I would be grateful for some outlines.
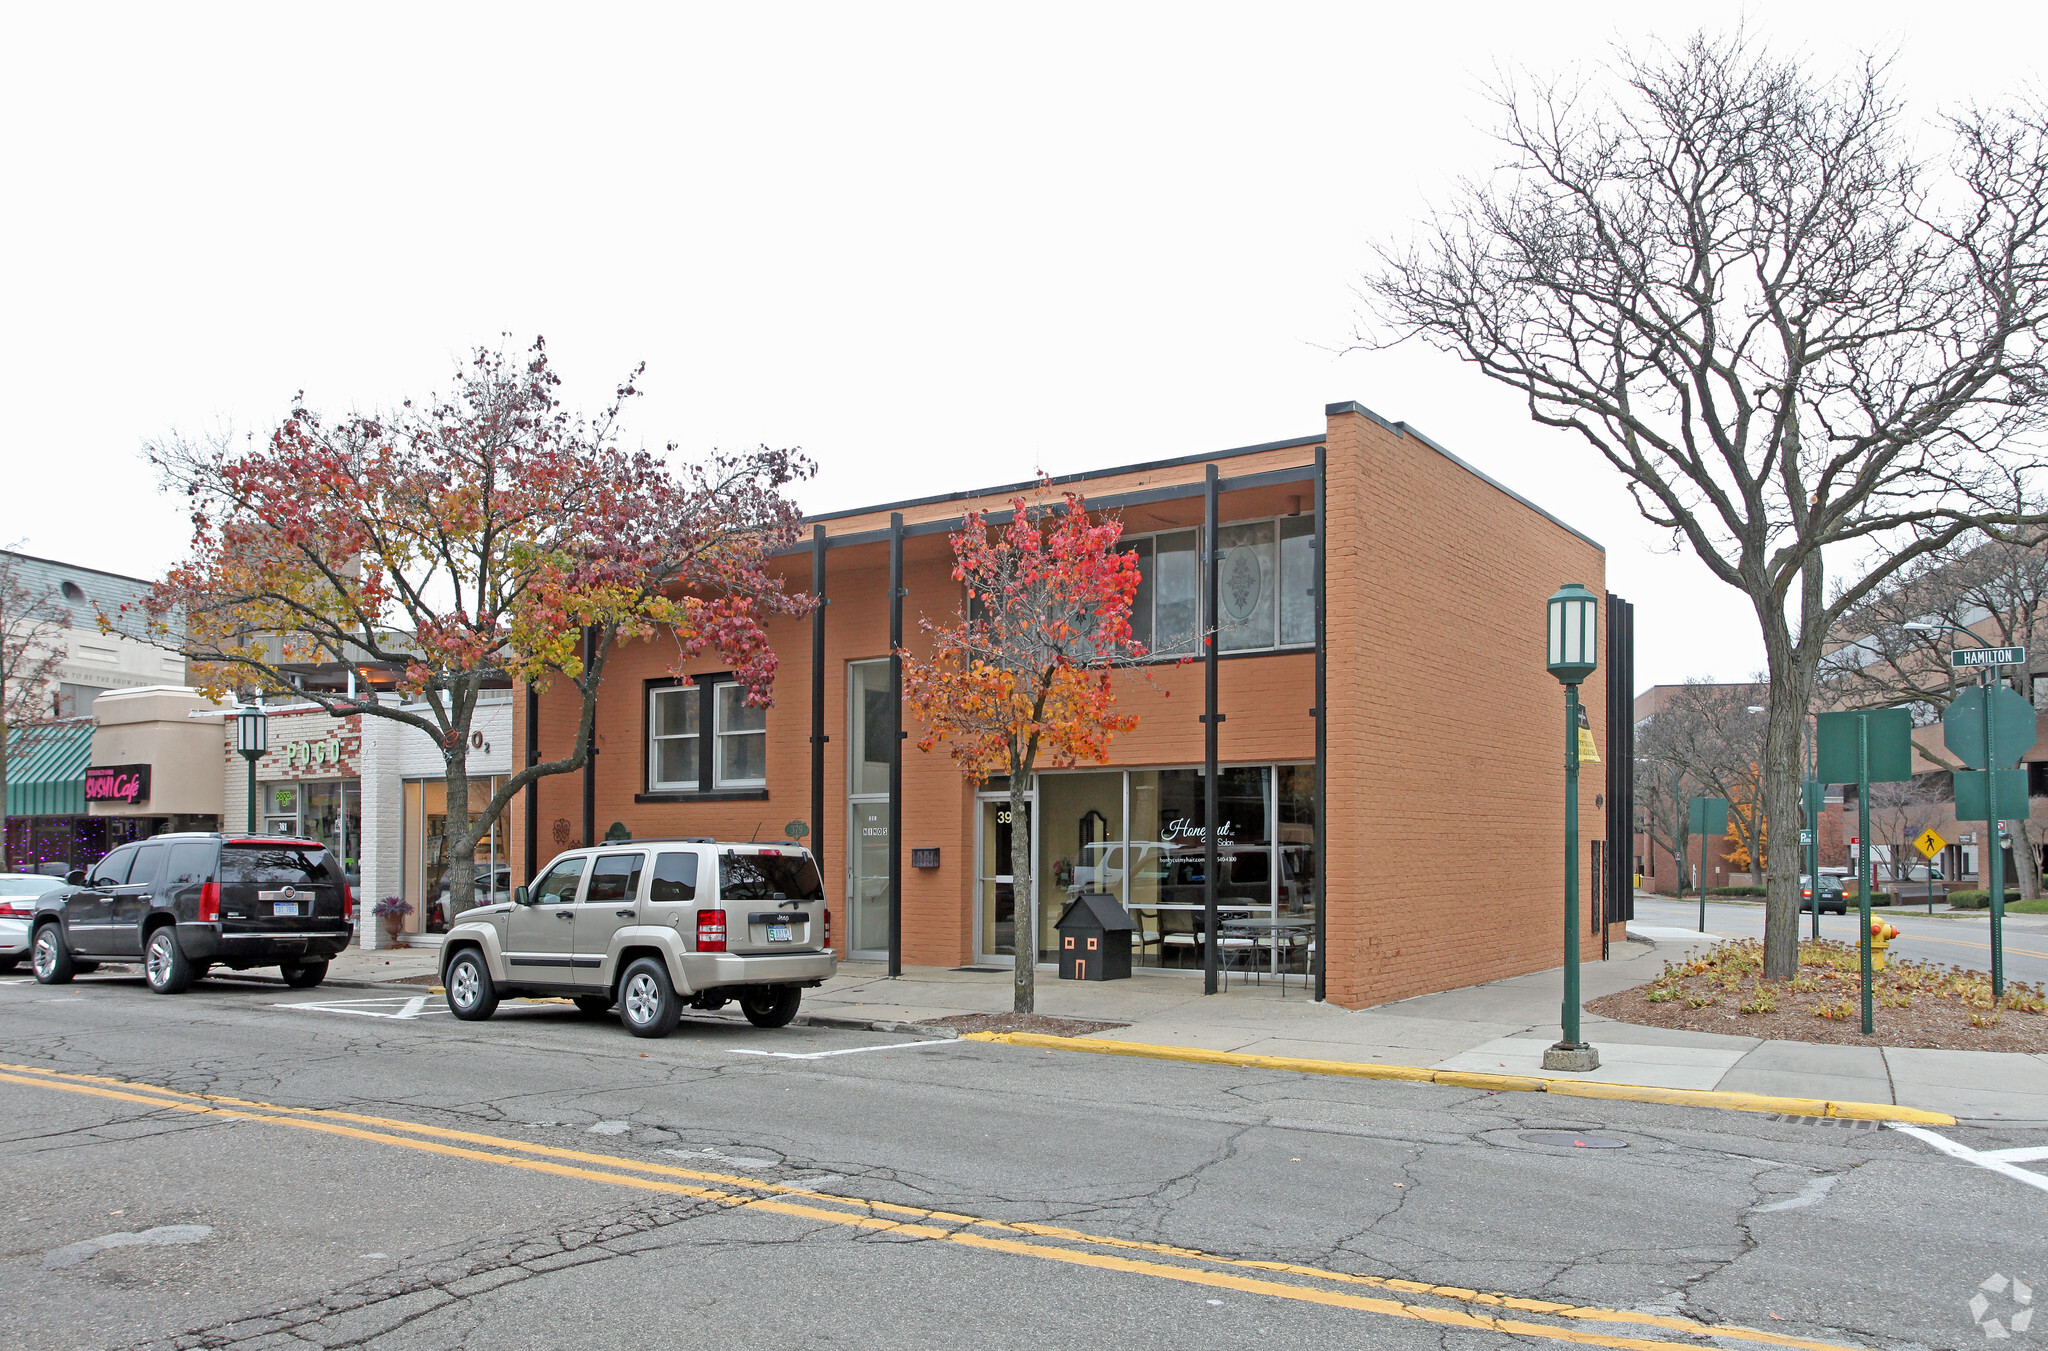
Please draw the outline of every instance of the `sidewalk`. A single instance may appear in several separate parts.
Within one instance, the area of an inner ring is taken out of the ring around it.
[[[1540,1076],[1542,1051],[1557,1039],[1561,977],[1553,970],[1354,1011],[1313,1002],[1296,976],[1283,995],[1270,976],[1262,986],[1234,981],[1226,993],[1204,998],[1199,977],[1148,971],[1117,982],[1062,982],[1041,971],[1036,1008],[1042,1014],[1130,1023],[1097,1036],[1105,1040],[1298,1058]],[[1601,1051],[1602,1069],[1570,1078],[1668,1088],[1704,1089],[1913,1106],[1983,1123],[2048,1125],[2048,1055],[1821,1045],[1648,1027],[1586,1015],[1582,1034]],[[1008,973],[914,968],[892,981],[874,964],[846,963],[823,988],[806,993],[805,1012],[854,1019],[912,1022],[958,1014],[1006,1012],[1012,1000]],[[1642,983],[1701,942],[1696,932],[1630,927],[1643,940],[1612,944],[1610,961],[1590,961],[1582,967],[1583,997],[1589,1000]]]

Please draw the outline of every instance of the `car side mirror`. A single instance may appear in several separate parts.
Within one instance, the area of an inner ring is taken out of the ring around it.
[[[514,887],[512,899],[514,903],[521,906],[533,905],[528,888],[524,886]]]
[[[87,872],[82,869],[73,869],[65,874],[65,882],[69,885],[84,885],[87,879]]]

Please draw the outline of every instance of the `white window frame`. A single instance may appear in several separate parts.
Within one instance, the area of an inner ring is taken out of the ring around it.
[[[706,752],[704,729],[707,721],[703,715],[702,685],[674,685],[650,687],[647,713],[648,743],[648,792],[695,792],[701,790],[701,776],[687,781],[663,781],[657,778],[660,764],[660,747],[663,742],[692,740],[696,742],[700,759]],[[658,702],[664,697],[684,694],[697,697],[698,727],[695,733],[660,735],[654,730],[660,725],[657,713]]]
[[[734,691],[734,696],[744,707],[745,687],[730,681],[721,681],[712,686],[714,762],[713,769],[715,789],[766,787],[767,733],[765,715],[760,728],[726,729],[726,689]],[[761,777],[744,779],[727,776],[725,772],[727,740],[739,737],[759,737],[761,742],[763,772]],[[703,728],[700,703],[700,736]]]

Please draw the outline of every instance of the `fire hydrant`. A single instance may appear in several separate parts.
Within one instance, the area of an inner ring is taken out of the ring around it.
[[[1873,916],[1870,922],[1871,932],[1872,964],[1873,970],[1880,971],[1885,969],[1887,949],[1890,940],[1899,936],[1901,932],[1898,928],[1880,917]]]

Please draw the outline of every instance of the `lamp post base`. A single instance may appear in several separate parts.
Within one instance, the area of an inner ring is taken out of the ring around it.
[[[1545,1071],[1588,1072],[1600,1068],[1600,1059],[1597,1050],[1590,1045],[1560,1042],[1544,1050],[1542,1066]]]

